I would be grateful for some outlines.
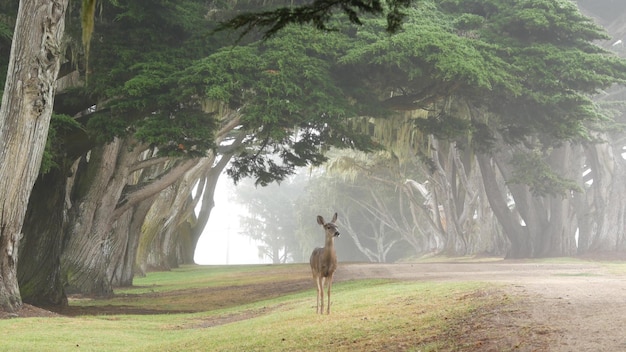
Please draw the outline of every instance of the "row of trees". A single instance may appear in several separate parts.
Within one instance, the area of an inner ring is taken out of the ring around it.
[[[623,143],[622,139],[623,91],[616,87],[600,91],[586,78],[576,85],[586,95],[574,96],[567,78],[581,77],[579,69],[571,66],[572,62],[584,62],[580,52],[564,50],[561,42],[551,49],[547,42],[529,49],[527,39],[537,43],[540,32],[547,41],[578,37],[545,18],[534,18],[542,26],[520,31],[518,20],[500,12],[498,22],[508,29],[490,27],[492,42],[504,41],[499,49],[511,39],[495,34],[511,32],[511,25],[518,30],[520,47],[513,57],[515,65],[524,65],[523,72],[536,72],[539,76],[519,75],[521,93],[507,85],[516,82],[509,77],[497,93],[480,93],[481,82],[497,82],[496,76],[516,72],[510,67],[503,71],[473,63],[468,64],[477,86],[463,87],[463,80],[452,83],[438,96],[438,83],[424,82],[423,76],[411,72],[413,38],[442,35],[445,29],[416,15],[410,15],[403,32],[392,37],[393,50],[388,50],[377,40],[374,50],[358,44],[360,58],[372,59],[364,76],[384,77],[394,96],[386,101],[396,109],[416,110],[420,106],[429,106],[430,112],[412,112],[389,119],[365,119],[362,128],[393,152],[382,167],[376,167],[374,158],[344,157],[331,164],[331,168],[360,173],[359,185],[373,190],[386,184],[393,188],[374,193],[364,202],[341,192],[355,186],[343,185],[333,193],[340,195],[326,203],[338,205],[347,213],[363,204],[364,216],[355,211],[347,216],[362,225],[372,218],[380,228],[369,226],[353,231],[349,220],[342,224],[353,236],[355,245],[371,260],[385,260],[384,254],[400,239],[412,246],[413,255],[430,252],[460,255],[484,252],[512,257],[534,257],[570,255],[592,251],[620,251],[624,249]],[[620,18],[597,3],[588,8],[612,16],[606,20],[621,23]],[[436,57],[422,60],[418,68],[423,71],[434,60],[432,71],[443,69]],[[453,55],[445,55],[446,64],[457,70],[468,57],[455,61]],[[603,66],[607,76],[624,70],[609,63],[594,62]],[[390,194],[401,206],[393,211],[388,211],[389,204],[380,200]],[[535,5],[517,10],[530,18],[539,15]],[[438,47],[433,50],[420,48],[415,51],[424,56],[445,51]],[[600,41],[605,47],[620,48],[620,42],[616,39]],[[607,24],[617,39],[623,35],[623,27]],[[463,34],[479,40],[485,36],[484,32],[472,32],[466,29]],[[485,12],[494,4],[481,4],[468,11]],[[423,41],[432,46],[447,41],[432,39]],[[411,25],[425,26],[411,33]],[[402,79],[417,76],[416,83]],[[394,176],[384,175],[391,170],[398,170]],[[513,99],[506,96],[507,88],[512,91]],[[414,95],[410,89],[425,89]],[[369,246],[362,246],[363,241],[374,242]],[[446,97],[451,86],[455,93]],[[371,185],[372,180],[380,181],[378,186]],[[417,159],[422,159],[407,172]],[[556,11],[567,12],[565,6]]]
[[[249,7],[248,2],[164,1],[104,1],[96,7],[94,1],[76,2],[23,0],[19,11],[11,4],[2,4],[5,28],[16,22],[12,54],[3,51],[9,67],[2,104],[0,168],[7,192],[2,198],[0,305],[6,310],[18,309],[22,300],[37,304],[65,304],[67,291],[109,296],[114,286],[132,284],[133,275],[152,268],[166,269],[192,260],[195,244],[209,217],[216,180],[225,168],[235,181],[252,176],[260,186],[286,178],[299,166],[323,164],[325,151],[332,147],[368,150],[389,148],[394,169],[407,170],[404,179],[382,176],[389,182],[378,187],[402,191],[401,201],[384,213],[372,204],[389,204],[372,191],[370,199],[347,199],[347,214],[365,213],[386,224],[370,237],[378,249],[366,255],[372,260],[386,260],[396,255],[386,238],[394,231],[417,252],[433,249],[448,252],[505,251],[517,257],[571,253],[570,234],[564,231],[575,185],[568,181],[581,175],[582,165],[572,174],[558,174],[544,166],[550,161],[570,166],[574,160],[556,156],[585,144],[599,151],[603,114],[589,97],[626,79],[626,63],[592,43],[609,38],[569,1],[420,1],[416,6],[395,8],[406,15],[403,30],[390,37],[386,32],[389,21],[362,17],[358,28],[322,15],[321,20],[339,30],[319,33],[299,26],[287,26],[266,41],[255,35],[239,38],[239,46],[229,45],[235,37],[211,32],[217,22]],[[607,239],[598,217],[576,225],[589,250]],[[594,186],[606,185],[600,173],[609,165],[599,158],[593,169]],[[52,114],[48,152],[44,155],[42,141]],[[527,166],[524,174],[512,167],[511,160],[522,160]],[[41,157],[44,165],[26,205]],[[355,233],[368,232],[355,223],[345,223]],[[604,224],[615,224],[613,215],[604,213]],[[515,209],[508,208],[507,195],[515,196]],[[603,204],[597,191],[592,206]],[[32,69],[24,68],[18,62],[32,62]],[[36,51],[19,54],[21,46]],[[623,231],[611,235],[622,241]],[[10,36],[0,37],[7,44]]]

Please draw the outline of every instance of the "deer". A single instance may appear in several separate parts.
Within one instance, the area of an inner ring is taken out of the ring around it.
[[[336,212],[331,221],[326,223],[322,216],[317,215],[317,221],[323,228],[325,232],[325,244],[323,248],[318,247],[313,250],[310,259],[310,263],[312,274],[316,284],[317,290],[317,301],[316,314],[324,314],[324,286],[327,285],[327,314],[330,314],[330,305],[331,289],[334,273],[337,268],[337,257],[334,246],[334,239],[340,235],[336,224],[337,216]]]

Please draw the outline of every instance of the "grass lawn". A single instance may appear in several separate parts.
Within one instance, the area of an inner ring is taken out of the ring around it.
[[[0,327],[3,337],[0,341],[0,351],[332,351],[452,351],[462,347],[448,333],[454,326],[476,311],[494,304],[493,288],[486,284],[467,282],[458,283],[376,280],[348,281],[333,285],[331,316],[315,315],[315,295],[307,264],[273,266],[188,266],[168,272],[156,272],[135,280],[135,287],[117,290],[112,299],[71,299],[70,304],[74,309],[72,316],[37,318],[19,318],[0,320]]]

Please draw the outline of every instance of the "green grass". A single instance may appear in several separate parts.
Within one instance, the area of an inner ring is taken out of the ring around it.
[[[129,288],[124,288],[116,290],[116,294],[137,294],[169,291],[194,288],[236,286],[247,284],[269,282],[274,280],[278,275],[282,278],[291,275],[301,275],[307,268],[301,265],[288,264],[286,265],[252,265],[230,266],[194,266],[190,265],[181,267],[168,272],[152,272],[144,277],[135,278],[133,283],[135,287]]]
[[[334,310],[330,316],[318,316],[313,314],[312,307],[306,300],[299,300],[299,304],[290,304],[271,313],[254,319],[239,322],[202,332],[197,338],[185,344],[184,349],[191,351],[287,351],[372,350],[376,351],[395,350],[402,346],[406,349],[408,346],[428,348],[437,345],[427,341],[438,335],[446,326],[446,322],[474,308],[474,304],[467,302],[462,303],[456,299],[461,292],[477,289],[475,285],[462,286],[445,284],[439,285],[429,285],[417,283],[401,283],[361,282],[342,285],[337,291],[333,306]],[[178,346],[171,346],[172,350]]]
[[[313,289],[220,307],[196,307],[198,312],[182,314],[114,315],[44,318],[19,318],[0,321],[3,337],[0,341],[0,351],[268,351],[374,351],[393,350],[422,351],[451,350],[454,342],[444,336],[455,322],[479,308],[490,304],[486,295],[474,293],[491,290],[483,284],[466,283],[403,282],[384,280],[368,280],[337,283],[333,286],[332,315],[315,315],[315,294]],[[115,304],[157,310],[165,303],[174,309],[205,296],[193,294],[208,287],[222,288],[221,299],[237,296],[240,288],[274,279],[280,285],[281,280],[309,279],[305,265],[285,265],[287,266],[187,267],[164,273],[150,273],[147,277],[136,280],[137,288],[116,291],[117,297],[105,300],[78,300],[70,304],[93,307]],[[196,306],[202,305],[203,301],[197,301]]]

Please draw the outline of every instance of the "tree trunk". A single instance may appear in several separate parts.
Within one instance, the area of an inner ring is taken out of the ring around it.
[[[453,148],[449,143],[441,143],[435,138],[432,135],[429,139],[432,147],[431,159],[436,169],[430,177],[431,181],[431,192],[433,196],[434,203],[432,205],[433,216],[444,239],[443,253],[450,256],[462,255],[466,255],[466,244],[462,242],[463,236],[460,230],[460,225],[458,221],[456,204],[453,192],[453,188],[456,184],[454,165],[450,153],[454,153]]]
[[[497,223],[489,210],[482,177],[473,151],[468,148],[463,149],[458,147],[458,142],[451,142],[441,141],[431,136],[430,143],[432,149],[431,160],[435,170],[429,177],[428,189],[430,193],[428,198],[432,219],[444,241],[442,253],[452,256],[472,255],[479,253],[503,254],[506,247]]]
[[[499,174],[503,181],[510,179],[513,167],[509,162],[512,157],[512,147],[506,147],[500,152],[494,155],[491,159],[483,155],[479,158],[489,202],[511,244],[511,248],[508,256],[518,258],[542,257],[551,256],[568,256],[576,253],[575,236],[577,226],[573,195],[535,195],[527,185],[519,184],[505,184],[497,180]],[[582,164],[580,148],[567,143],[545,155],[545,160],[550,166],[553,172],[564,178],[581,182]],[[506,200],[507,195],[512,197],[514,208],[510,210]]]
[[[29,259],[20,263],[18,270],[18,279],[23,301],[37,306],[47,306],[68,305],[61,278],[60,261],[65,230],[67,224],[65,216],[67,210],[66,199],[67,170],[54,169],[46,175],[39,178],[35,184],[29,203],[24,226],[24,237],[20,244],[20,257]]]
[[[591,170],[592,184],[587,186],[586,198],[580,200],[584,202],[579,207],[578,221],[581,225],[579,232],[579,253],[597,251],[621,251],[626,250],[626,228],[626,185],[623,181],[626,177],[626,161],[621,157],[622,149],[621,143],[617,143],[613,146],[607,143],[586,146],[587,164]]]
[[[173,160],[165,158],[139,158],[146,151],[130,139],[117,139],[103,147],[94,148],[87,157],[83,158],[82,166],[77,173],[79,178],[76,183],[74,204],[70,212],[70,222],[67,246],[62,258],[63,271],[67,277],[68,288],[85,294],[104,296],[111,294],[115,275],[119,277],[119,270],[124,271],[134,267],[129,245],[139,233],[129,234],[130,225],[142,219],[133,219],[134,215],[138,215],[136,207],[179,180],[185,173],[197,163],[198,159]],[[139,176],[144,171],[150,175],[156,175],[148,182],[139,182],[146,179]],[[156,173],[147,172],[155,165],[166,165]],[[119,265],[127,265],[120,269]]]
[[[112,283],[113,286],[132,286],[135,273],[137,268],[135,264],[136,263],[137,253],[143,226],[147,214],[154,201],[156,196],[148,199],[142,202],[131,210],[132,218],[128,227],[124,229],[127,233],[127,237],[120,234],[120,237],[124,237],[127,239],[126,248],[118,265],[111,265],[109,269],[111,271]]]
[[[532,248],[527,231],[520,223],[519,215],[510,209],[505,198],[506,192],[497,175],[497,168],[492,159],[488,156],[480,153],[477,158],[483,179],[485,191],[491,208],[503,229],[503,232],[511,244],[506,256],[509,258],[523,258],[532,256]]]
[[[195,220],[194,208],[197,203],[191,199],[192,190],[200,178],[206,177],[205,175],[210,173],[214,158],[203,158],[178,182],[162,192],[157,197],[146,217],[142,233],[142,239],[136,260],[138,265],[143,271],[150,270],[168,270],[175,267],[184,262],[183,257],[193,257],[194,248],[187,248],[183,247],[185,243],[192,244],[190,238],[181,242],[185,237],[180,235],[190,234],[191,227]],[[198,190],[198,198],[202,190]],[[184,227],[188,231],[181,231]]]
[[[240,132],[230,142],[229,147],[221,149],[218,157],[212,155],[200,160],[197,166],[190,170],[176,186],[176,192],[169,190],[165,193],[160,194],[146,217],[146,221],[142,229],[141,239],[137,249],[136,266],[139,273],[144,274],[148,270],[162,269],[166,270],[181,263],[192,263],[198,241],[207,223],[214,205],[214,195],[218,179],[245,137],[246,133]],[[228,121],[217,134],[216,142],[221,143],[226,137],[227,133],[231,131],[238,125],[239,115],[225,114],[224,121]],[[190,201],[191,190],[197,184],[196,197]],[[201,207],[197,217],[194,211],[199,203]],[[172,202],[176,202],[185,206],[174,206]]]
[[[190,192],[183,195],[179,192],[180,183],[171,186],[159,194],[146,218],[146,223],[152,224],[144,227],[149,227],[154,231],[153,235],[145,236],[152,239],[148,244],[145,269],[150,270],[169,270],[178,266],[178,262],[176,259],[176,249],[174,240],[175,236],[174,232],[177,228],[180,208],[185,206],[182,202],[189,197]],[[157,226],[151,225],[154,223],[158,224]]]
[[[545,249],[541,255],[544,256],[570,256],[576,254],[577,251],[575,238],[578,226],[576,214],[575,199],[571,193],[569,193],[561,197],[550,197],[549,220],[549,225],[546,232]],[[558,170],[561,176],[574,181],[582,188],[583,150],[580,145],[575,145],[567,143],[553,150],[548,159],[549,164],[554,170]]]
[[[108,145],[91,150],[88,157],[83,158],[76,173],[75,196],[72,207],[69,212],[69,222],[67,246],[63,254],[61,263],[63,272],[66,276],[68,292],[78,292],[91,295],[104,296],[112,294],[111,283],[106,276],[107,262],[110,258],[112,247],[112,236],[116,219],[111,218],[126,183],[124,179],[115,175],[123,172],[115,165],[125,165],[119,158],[122,152],[129,149],[122,140],[117,139]]]
[[[24,219],[30,195],[38,173],[45,146],[54,100],[55,81],[58,75],[64,28],[64,16],[68,4],[68,0],[22,0],[19,7],[0,112],[0,188],[2,192],[0,199],[0,309],[11,312],[18,310],[22,306],[17,277],[18,251]]]

